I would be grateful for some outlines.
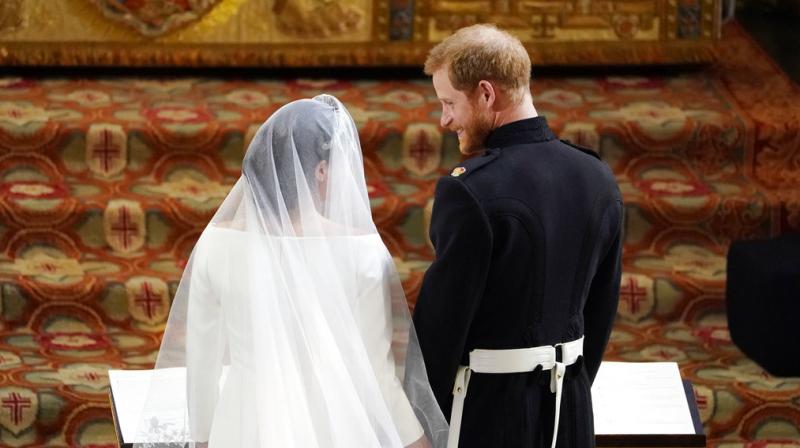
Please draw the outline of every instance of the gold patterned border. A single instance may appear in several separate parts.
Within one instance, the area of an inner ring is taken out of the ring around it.
[[[519,37],[528,50],[534,65],[582,65],[687,64],[710,62],[715,59],[715,44],[720,37],[721,0],[446,0],[223,0],[194,24],[158,38],[148,39],[138,35],[123,25],[110,21],[85,0],[64,0],[58,3],[45,0],[10,0],[18,6],[19,21],[9,21],[6,30],[0,30],[0,64],[10,66],[126,66],[251,67],[406,66],[420,66],[432,46],[459,27],[479,22],[497,23]],[[317,35],[314,26],[319,25],[310,13],[320,8],[338,14],[355,14],[359,23],[348,29],[332,29],[329,35]]]
[[[12,66],[118,66],[135,67],[158,66],[221,67],[271,67],[346,66],[350,65],[369,66],[422,65],[431,45],[373,44],[368,46],[336,45],[312,48],[305,46],[253,45],[219,46],[202,45],[194,46],[160,46],[156,48],[140,45],[109,45],[99,44],[85,45],[63,44],[18,43],[12,46],[0,45],[0,64]],[[714,41],[689,44],[681,42],[614,44],[580,43],[527,49],[534,65],[547,65],[582,66],[596,64],[620,65],[639,64],[694,64],[714,61],[716,53]]]

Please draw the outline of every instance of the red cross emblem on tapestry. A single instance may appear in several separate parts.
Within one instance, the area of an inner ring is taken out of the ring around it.
[[[115,252],[122,253],[132,253],[142,248],[145,240],[145,218],[141,206],[138,202],[127,200],[111,200],[104,212],[104,228],[106,241]]]
[[[30,390],[16,387],[0,388],[0,426],[17,435],[32,425],[35,421],[38,410],[38,399],[36,394]]]
[[[404,167],[412,173],[421,176],[427,175],[435,171],[440,166],[442,155],[442,137],[438,127],[435,125],[427,123],[415,123],[408,126],[403,136],[403,146],[402,151]]]
[[[131,315],[136,321],[149,325],[156,325],[165,321],[168,315],[170,306],[169,301],[168,287],[164,280],[152,277],[133,277],[126,282],[126,287],[128,302],[128,308]]]
[[[623,318],[629,321],[639,321],[649,315],[653,310],[655,306],[654,285],[652,278],[641,274],[623,273],[620,286],[620,299],[618,309],[618,315]]]
[[[121,126],[112,124],[92,124],[89,129],[86,138],[86,149],[85,154],[87,166],[96,175],[108,178],[121,173],[125,168],[127,164],[127,135]]]

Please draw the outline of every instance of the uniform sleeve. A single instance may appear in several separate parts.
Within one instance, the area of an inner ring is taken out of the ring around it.
[[[452,401],[452,394],[457,368],[461,364],[468,334],[474,315],[484,291],[490,264],[492,248],[492,236],[488,219],[478,201],[462,181],[445,176],[437,184],[431,222],[430,236],[436,252],[435,260],[426,272],[414,313],[414,322],[432,389],[443,413],[449,418]]]
[[[364,268],[379,271],[373,276],[365,276],[359,283],[358,321],[359,329],[367,350],[369,359],[385,401],[397,428],[403,446],[408,446],[423,436],[423,430],[414,413],[396,372],[396,365],[391,347],[393,331],[391,308],[392,261],[387,251],[385,258],[380,256],[380,261]]]
[[[206,241],[200,239],[192,258],[186,329],[187,396],[190,432],[193,441],[204,442],[208,440],[219,391],[218,387],[221,371],[225,343],[220,303],[210,286],[207,266],[209,261]]]
[[[593,382],[599,368],[611,331],[616,314],[619,298],[621,270],[621,259],[623,242],[622,233],[622,224],[623,214],[621,201],[617,199],[607,211],[604,224],[606,230],[607,240],[611,239],[611,244],[605,255],[601,260],[592,281],[584,310],[584,357],[590,381]]]

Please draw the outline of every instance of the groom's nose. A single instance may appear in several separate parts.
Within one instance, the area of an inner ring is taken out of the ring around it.
[[[452,118],[447,112],[443,110],[441,115],[440,124],[442,128],[447,128],[450,123],[452,122]]]

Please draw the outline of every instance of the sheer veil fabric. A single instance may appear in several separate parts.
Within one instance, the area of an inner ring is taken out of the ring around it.
[[[372,221],[357,130],[345,106],[333,96],[320,95],[312,99],[293,101],[275,112],[258,130],[244,157],[242,174],[200,237],[189,260],[174,299],[136,434],[137,447],[198,446],[207,442],[212,447],[274,447],[323,448],[406,447],[427,439],[433,447],[445,447],[448,428],[431,390],[397,270]],[[175,396],[176,375],[186,383],[179,402],[164,403],[164,396]]]

